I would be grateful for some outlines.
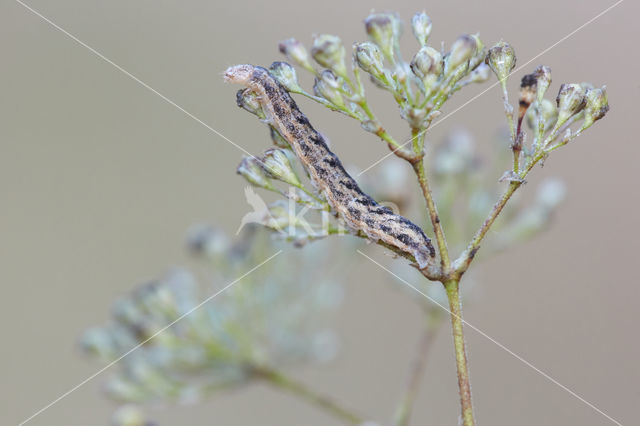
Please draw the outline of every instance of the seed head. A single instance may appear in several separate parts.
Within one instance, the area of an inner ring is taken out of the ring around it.
[[[345,55],[345,50],[341,40],[339,37],[332,35],[323,34],[315,36],[311,53],[314,59],[322,66],[334,71],[337,75],[346,76]]]
[[[319,77],[316,77],[314,87],[314,94],[327,100],[333,104],[342,107],[346,106],[342,95],[340,92],[340,88],[342,84],[342,80],[331,70],[324,70]]]
[[[535,75],[537,82],[537,90],[536,97],[539,103],[542,101],[543,97],[552,81],[551,74],[551,70],[549,66],[539,65],[535,70],[533,74]]]
[[[596,121],[602,118],[609,111],[609,106],[606,91],[606,85],[601,88],[595,88],[587,89],[585,98],[586,100],[586,104],[584,109],[585,119],[582,127],[585,129],[590,126]]]
[[[253,114],[257,116],[261,119],[265,119],[266,116],[259,101],[258,97],[256,93],[249,89],[240,89],[236,94],[236,102],[238,106]]]
[[[504,84],[510,73],[516,65],[516,56],[513,47],[508,43],[501,41],[490,49],[487,54],[485,61],[486,63],[496,75],[499,81]]]
[[[414,15],[412,19],[412,27],[413,33],[416,38],[421,46],[425,46],[431,33],[432,27],[432,22],[429,16],[423,11]]]
[[[556,124],[556,128],[564,124],[568,119],[581,111],[585,107],[586,101],[585,97],[586,93],[586,88],[580,84],[565,84],[567,83],[561,85],[556,101],[558,109],[558,120]]]
[[[395,48],[397,47],[400,36],[402,32],[402,23],[396,13],[375,13],[368,16],[364,21],[367,34],[374,43],[379,46],[385,57],[391,62],[393,62]]]
[[[378,46],[370,42],[363,42],[354,44],[354,55],[357,65],[363,70],[375,78],[380,79],[383,75],[384,71],[383,58],[382,54]]]
[[[537,129],[539,119],[540,119],[544,122],[544,131],[549,130],[557,120],[558,111],[555,104],[550,99],[543,99],[542,102],[538,103],[537,108],[530,108],[526,113],[527,123],[531,129]],[[539,118],[536,110],[539,110]]]
[[[302,43],[292,37],[279,43],[279,51],[286,56],[292,61],[298,65],[308,70],[313,72],[314,68],[311,62],[309,54],[307,50]]]
[[[416,76],[422,80],[424,80],[427,76],[432,75],[438,76],[442,73],[443,67],[443,58],[441,53],[432,47],[424,46],[415,55],[410,64],[411,69]]]
[[[302,90],[298,83],[295,69],[289,64],[285,62],[273,62],[269,70],[271,75],[283,86],[289,91],[294,92],[298,92],[302,91]]]
[[[255,157],[244,157],[243,159],[237,168],[237,173],[244,177],[249,182],[255,186],[271,190],[275,189],[268,177],[265,170]]]
[[[266,150],[262,158],[262,166],[267,173],[269,177],[282,181],[290,185],[297,186],[301,186],[300,180],[296,174],[285,150],[274,148]]]
[[[467,63],[475,55],[478,50],[478,43],[476,37],[469,35],[463,35],[454,42],[449,53],[445,59],[445,73],[447,73],[461,65]]]

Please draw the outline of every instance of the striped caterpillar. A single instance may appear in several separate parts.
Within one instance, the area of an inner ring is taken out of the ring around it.
[[[430,240],[419,227],[407,219],[392,212],[389,208],[379,205],[374,199],[363,192],[352,177],[347,173],[336,155],[330,151],[324,139],[313,127],[284,87],[265,68],[248,65],[238,65],[229,68],[225,73],[225,81],[243,85],[256,94],[268,121],[288,142],[308,173],[313,184],[326,198],[331,206],[343,219],[350,228],[356,231],[361,231],[371,240],[383,242],[413,256],[421,269],[426,268],[435,256],[435,250]]]

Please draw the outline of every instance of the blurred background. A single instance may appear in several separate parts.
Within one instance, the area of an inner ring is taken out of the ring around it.
[[[13,0],[0,3],[0,283],[1,386],[0,415],[2,424],[17,424],[99,369],[102,365],[81,355],[76,341],[87,327],[106,322],[112,301],[135,286],[186,260],[183,244],[184,231],[194,222],[213,222],[232,234],[247,209],[243,192],[245,182],[234,173],[242,152]],[[553,68],[553,93],[563,81],[607,84],[611,112],[599,123],[528,176],[532,185],[548,174],[563,178],[568,186],[568,200],[555,217],[550,230],[533,241],[473,266],[478,284],[464,318],[626,426],[637,422],[637,405],[640,400],[637,264],[639,191],[634,173],[640,148],[636,140],[638,104],[638,3],[627,0],[532,62],[510,81],[514,97],[520,77],[542,63]],[[309,45],[313,33],[339,34],[346,44],[367,38],[361,22],[371,10],[395,9],[405,21],[424,8],[433,20],[432,44],[451,43],[459,34],[478,32],[488,47],[503,38],[515,47],[520,65],[533,58],[615,2],[609,1],[463,2],[322,1],[217,2],[29,0],[30,6],[250,152],[259,153],[270,143],[263,125],[235,107],[235,87],[224,86],[220,72],[236,63],[268,64],[280,59],[277,42],[293,36]],[[362,259],[354,259],[344,304],[336,322],[343,343],[338,358],[329,364],[291,370],[292,374],[384,424],[390,422],[396,398],[402,391],[421,325],[421,313],[384,271]],[[477,420],[483,425],[608,425],[609,420],[472,330],[466,331]],[[331,425],[340,423],[304,403],[259,384],[217,396],[198,405],[156,407],[150,414],[163,425]],[[415,413],[415,424],[455,425],[459,411],[453,352],[448,326],[440,332],[433,346]],[[345,161],[363,169],[388,152],[386,147],[351,120],[303,100],[300,104]],[[101,375],[33,419],[29,425],[107,424],[114,406],[100,393]],[[465,126],[480,145],[492,143],[505,120],[497,86],[433,129],[427,141],[440,141],[452,127]],[[371,94],[378,115],[400,140],[407,135],[394,105],[383,93]],[[467,88],[448,102],[445,114],[483,90],[488,84]],[[407,29],[404,44],[406,57],[418,48]],[[394,262],[379,249],[367,252],[387,266]]]

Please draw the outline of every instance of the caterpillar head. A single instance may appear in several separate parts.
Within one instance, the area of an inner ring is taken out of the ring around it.
[[[245,85],[247,85],[251,79],[252,76],[255,69],[254,65],[244,64],[229,67],[224,74],[224,78],[226,82],[235,83]]]

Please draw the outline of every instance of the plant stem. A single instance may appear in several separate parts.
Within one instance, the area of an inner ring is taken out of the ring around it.
[[[414,169],[425,200],[431,221],[441,259],[442,272],[446,275],[450,267],[450,260],[446,240],[440,221],[437,210],[428,182],[424,169],[423,160],[422,157],[420,160],[413,164]]]
[[[288,392],[305,400],[311,404],[342,420],[347,424],[352,425],[358,425],[364,422],[362,418],[348,409],[340,405],[328,396],[320,394],[301,383],[296,381],[276,370],[266,367],[259,367],[257,366],[253,368],[255,374],[259,377],[265,380],[270,384],[280,389]]]
[[[402,400],[400,402],[396,414],[396,419],[395,424],[398,426],[408,426],[414,402],[418,392],[421,381],[427,362],[427,355],[438,330],[437,324],[433,324],[431,320],[425,327],[423,331],[419,342],[416,356],[411,367],[408,384]]]
[[[523,181],[512,181],[505,192],[497,203],[493,207],[490,213],[476,233],[465,251],[460,258],[460,261],[456,268],[457,273],[461,275],[467,270],[471,262],[475,256],[480,246],[482,240],[515,191],[522,185]]]
[[[462,425],[467,426],[473,426],[474,422],[468,366],[463,331],[463,323],[460,298],[459,295],[459,282],[456,278],[444,283],[448,298],[451,318],[457,370],[461,408]]]

